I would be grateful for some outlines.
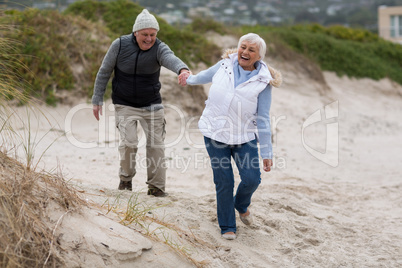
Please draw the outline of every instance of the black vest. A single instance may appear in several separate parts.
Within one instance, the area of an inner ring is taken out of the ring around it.
[[[161,42],[158,38],[154,45],[148,50],[144,51],[139,48],[134,34],[120,36],[120,47],[114,71],[114,77],[112,81],[112,99],[114,104],[118,104],[130,106],[138,108],[149,106],[155,104],[160,104],[162,101],[160,93],[161,85],[159,80],[161,67],[157,59],[157,53],[159,45]]]

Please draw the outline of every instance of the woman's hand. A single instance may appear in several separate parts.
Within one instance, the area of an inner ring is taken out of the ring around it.
[[[183,69],[182,71],[181,69],[180,75],[178,77],[178,82],[181,86],[185,86],[187,84],[186,82],[187,78],[191,75],[191,72],[185,69]]]
[[[271,168],[273,164],[272,159],[263,159],[263,168],[265,172],[267,172],[271,171]]]

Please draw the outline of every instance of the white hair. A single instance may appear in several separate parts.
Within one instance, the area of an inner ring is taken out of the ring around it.
[[[259,50],[260,59],[263,60],[265,56],[266,50],[266,44],[264,40],[257,34],[253,33],[249,33],[247,34],[242,36],[239,40],[238,45],[238,50],[240,47],[242,42],[245,41],[246,41],[252,44],[256,44],[258,46]]]

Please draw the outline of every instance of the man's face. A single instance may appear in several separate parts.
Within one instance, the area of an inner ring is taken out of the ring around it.
[[[135,34],[137,41],[138,44],[141,50],[148,50],[154,45],[156,40],[157,30],[152,28],[147,28],[135,32],[134,34]]]

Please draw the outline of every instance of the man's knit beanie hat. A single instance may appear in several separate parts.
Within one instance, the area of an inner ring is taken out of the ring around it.
[[[155,17],[151,14],[149,12],[147,9],[143,9],[143,10],[137,17],[133,26],[133,32],[135,32],[143,29],[150,28],[157,29],[155,30],[159,31],[159,25]]]

